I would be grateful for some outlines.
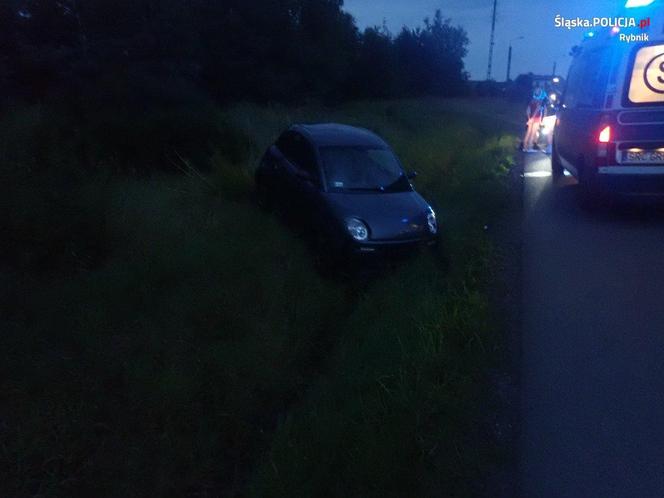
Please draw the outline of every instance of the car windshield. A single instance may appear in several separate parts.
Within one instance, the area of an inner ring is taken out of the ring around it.
[[[332,147],[322,147],[320,151],[325,175],[329,190],[390,192],[410,190],[410,185],[397,159],[389,148],[351,146],[334,146]]]

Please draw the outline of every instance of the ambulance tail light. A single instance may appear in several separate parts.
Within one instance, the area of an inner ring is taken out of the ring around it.
[[[612,133],[611,132],[611,126],[608,126],[608,125],[603,128],[599,134],[598,138],[598,142],[601,144],[606,144],[610,142]]]

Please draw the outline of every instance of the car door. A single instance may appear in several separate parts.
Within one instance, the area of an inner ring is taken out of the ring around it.
[[[278,140],[277,146],[282,155],[278,159],[277,173],[279,190],[285,212],[290,216],[302,221],[308,221],[312,216],[320,196],[320,178],[315,151],[313,147],[303,135],[295,131],[288,131]]]
[[[314,223],[317,217],[320,198],[321,181],[315,149],[302,134],[296,133],[293,137],[293,156],[290,162],[293,168],[289,177],[289,189],[291,200],[291,206],[296,218],[307,224]]]
[[[579,56],[570,69],[568,80],[568,86],[564,97],[563,106],[559,114],[560,121],[556,137],[556,149],[565,167],[571,169],[575,175],[579,173],[578,168],[591,163],[597,148],[597,139],[599,122],[602,109],[608,76],[607,53],[606,48],[600,48],[586,52]]]
[[[580,68],[580,60],[577,58],[572,64],[569,71],[565,90],[563,96],[561,106],[558,113],[558,123],[554,132],[554,139],[556,152],[563,161],[566,168],[572,156],[573,158],[573,137],[574,113],[578,91],[579,91],[581,71]]]
[[[274,166],[274,173],[275,179],[274,186],[277,197],[285,213],[290,212],[292,207],[295,184],[296,169],[295,165],[298,147],[298,134],[293,131],[287,131],[281,135],[276,144],[276,150]]]

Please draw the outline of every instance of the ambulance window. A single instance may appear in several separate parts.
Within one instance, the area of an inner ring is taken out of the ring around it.
[[[609,85],[616,85],[618,76],[621,63],[621,52],[614,50],[610,59],[609,81]]]
[[[563,100],[566,107],[571,108],[575,108],[577,104],[577,99],[581,82],[581,66],[580,68],[581,61],[577,59],[573,62],[568,74],[567,83]]]
[[[664,105],[664,44],[641,47],[634,55],[630,73],[628,73],[628,88],[626,104],[637,105]]]
[[[610,57],[609,51],[603,48],[582,54],[580,62],[580,73],[579,77],[580,81],[578,94],[576,103],[578,107],[588,107],[595,108],[602,107],[608,78]]]

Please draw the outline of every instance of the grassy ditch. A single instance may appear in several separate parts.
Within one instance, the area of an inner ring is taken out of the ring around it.
[[[494,361],[500,330],[490,319],[488,296],[494,255],[484,229],[503,207],[513,138],[503,132],[509,109],[503,103],[490,103],[494,111],[478,119],[474,103],[431,101],[362,102],[337,108],[261,108],[246,104],[206,113],[215,130],[201,149],[174,141],[164,145],[162,158],[175,164],[178,174],[160,172],[142,176],[143,159],[93,131],[75,130],[63,137],[46,108],[15,108],[0,121],[3,254],[0,329],[0,494],[6,496],[465,496],[481,491],[484,470],[500,461],[500,449],[486,431],[482,410],[486,373]],[[251,201],[251,174],[262,151],[287,124],[298,121],[338,121],[370,127],[388,139],[408,169],[418,170],[417,189],[437,207],[445,240],[439,253],[423,253],[369,283],[320,279],[303,240],[274,218],[259,211]],[[30,148],[39,139],[38,161]]]

